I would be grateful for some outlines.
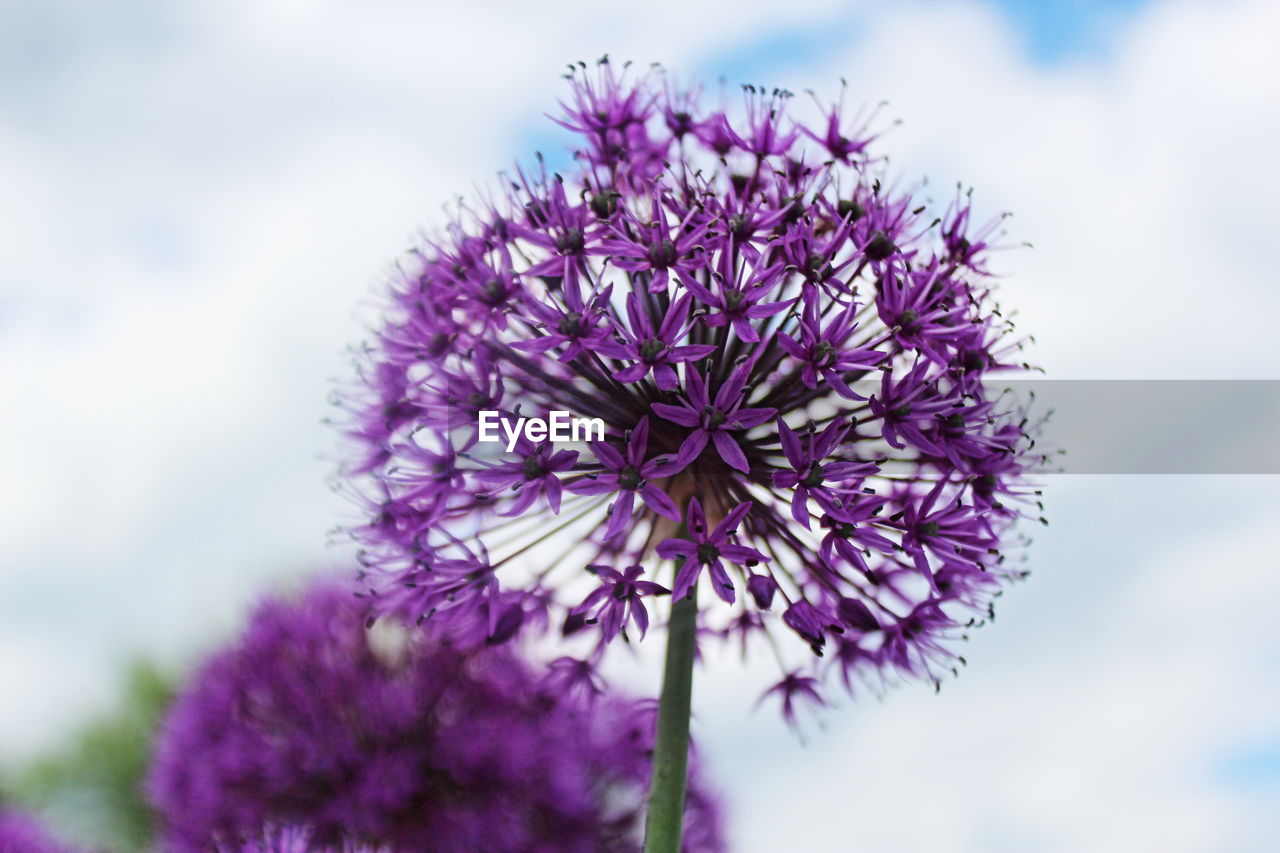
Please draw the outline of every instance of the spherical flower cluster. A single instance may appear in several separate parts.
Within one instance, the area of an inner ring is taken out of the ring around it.
[[[579,656],[591,664],[610,641],[644,635],[655,595],[686,596],[705,583],[699,630],[737,639],[785,632],[801,642],[785,652],[779,692],[789,717],[797,701],[823,702],[823,678],[835,672],[843,683],[898,674],[936,679],[957,661],[949,642],[986,617],[1002,583],[1024,573],[1003,556],[1017,518],[1040,513],[1027,477],[1037,465],[1022,403],[983,385],[993,372],[1020,367],[1020,342],[994,304],[987,256],[1000,218],[976,227],[964,192],[935,217],[927,201],[887,185],[884,161],[871,155],[873,113],[850,119],[838,105],[811,122],[793,117],[789,93],[744,88],[745,109],[704,109],[697,91],[675,90],[658,69],[638,76],[605,61],[569,74],[572,94],[556,121],[579,139],[570,169],[519,168],[498,197],[460,205],[452,222],[399,266],[375,342],[360,352],[360,383],[344,399],[354,451],[343,481],[368,514],[351,532],[360,545],[364,579],[379,612],[439,624],[461,643],[500,643],[531,623],[593,638]],[[558,444],[545,426],[558,411],[600,420],[604,437]],[[480,428],[485,411],[505,424],[497,445]]]
[[[330,582],[318,585],[297,601],[269,600],[258,607],[243,638],[207,662],[177,699],[161,729],[147,786],[162,821],[164,849],[172,852],[247,849],[414,853],[427,849],[441,853],[549,853],[639,850],[640,822],[652,740],[650,708],[603,695],[590,704],[554,692],[507,648],[463,652],[409,632],[365,628],[365,607],[350,591]],[[722,851],[716,802],[699,787],[689,799],[687,851]]]
[[[25,814],[0,807],[0,853],[75,853],[73,848],[55,841],[35,819]]]

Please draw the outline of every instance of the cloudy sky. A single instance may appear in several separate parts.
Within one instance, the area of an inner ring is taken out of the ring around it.
[[[883,141],[904,179],[926,178],[939,199],[964,180],[985,211],[1012,210],[1011,239],[1035,244],[1000,257],[1022,328],[1037,336],[1036,360],[1056,378],[1280,378],[1280,292],[1274,271],[1280,175],[1271,147],[1280,135],[1280,5],[1270,2],[923,2],[867,5],[811,0],[717,2],[420,4],[226,0],[220,3],[21,1],[0,7],[0,494],[0,762],[30,755],[112,700],[122,662],[140,654],[179,663],[233,629],[245,602],[268,585],[337,559],[325,531],[350,511],[325,488],[329,381],[346,373],[343,346],[361,336],[361,307],[418,230],[441,222],[441,203],[488,181],[500,167],[561,139],[543,116],[560,92],[563,63],[602,55],[663,63],[680,74],[837,94],[841,76],[855,102],[889,101],[887,115],[904,120]],[[939,694],[913,687],[844,706],[799,742],[768,709],[752,713],[757,683],[726,660],[699,677],[697,734],[729,797],[737,850],[978,851],[1267,851],[1280,796],[1280,634],[1277,625],[1280,477],[1062,476],[1049,485],[1050,527],[1037,533],[1034,579],[1008,596],[999,620],[973,640],[968,671]],[[651,665],[633,675],[637,686],[657,684]]]

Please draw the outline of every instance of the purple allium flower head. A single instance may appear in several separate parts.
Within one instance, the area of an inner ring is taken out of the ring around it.
[[[165,850],[175,851],[345,851],[349,853],[439,853],[639,850],[641,810],[652,746],[652,721],[649,706],[600,692],[586,700],[552,689],[507,647],[460,651],[425,634],[383,624],[366,629],[366,603],[336,583],[323,581],[297,600],[269,600],[257,607],[243,638],[206,662],[177,699],[161,730],[147,786],[162,819]],[[689,799],[687,851],[722,851],[717,802],[696,784]]]
[[[375,612],[442,624],[459,641],[493,643],[533,626],[563,623],[587,669],[561,664],[565,684],[592,685],[589,669],[611,641],[638,639],[648,624],[646,597],[689,594],[705,575],[715,594],[700,603],[700,634],[739,639],[777,633],[794,637],[778,690],[789,715],[799,699],[817,705],[832,673],[846,686],[905,674],[933,680],[954,668],[953,640],[988,614],[993,594],[1024,572],[1005,557],[1019,517],[1040,515],[1031,477],[1039,467],[1022,403],[983,384],[996,371],[1021,368],[1020,340],[995,306],[989,260],[1000,217],[975,228],[967,192],[935,216],[926,197],[887,181],[885,161],[873,152],[875,113],[848,116],[840,105],[807,118],[794,111],[787,92],[744,88],[742,109],[706,109],[695,90],[680,90],[657,69],[640,74],[606,61],[573,67],[558,123],[579,137],[572,164],[552,173],[540,156],[534,169],[519,168],[499,197],[459,206],[453,220],[398,268],[374,342],[361,355],[360,382],[344,397],[353,452],[342,483],[369,513],[352,531]],[[521,418],[550,419],[556,411],[599,420],[604,433],[560,447],[547,429],[525,430]],[[511,442],[482,440],[482,409],[515,430]]]
[[[46,831],[42,825],[31,816],[0,806],[0,853],[75,853],[74,848],[54,840]]]

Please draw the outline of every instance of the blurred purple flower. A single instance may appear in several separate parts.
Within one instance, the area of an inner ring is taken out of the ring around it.
[[[589,703],[552,688],[506,648],[463,652],[420,633],[382,625],[371,634],[365,627],[366,603],[338,585],[324,581],[296,601],[268,600],[257,608],[243,637],[205,663],[175,702],[158,739],[147,787],[162,820],[164,849],[178,853],[211,850],[276,852],[349,850],[358,845],[399,853],[431,850],[440,853],[558,853],[639,850],[643,798],[648,779],[653,724],[646,706],[603,693]],[[695,783],[689,801],[687,851],[723,851],[717,804]]]
[[[219,841],[212,847],[213,853],[390,853],[388,848],[363,844],[347,839],[336,845],[322,845],[313,843],[311,832],[303,827],[286,827],[269,828],[237,839]]]

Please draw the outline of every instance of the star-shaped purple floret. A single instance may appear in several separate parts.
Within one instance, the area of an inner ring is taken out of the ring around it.
[[[709,395],[705,380],[696,368],[690,369],[687,378],[687,398],[679,404],[652,403],[653,411],[664,419],[693,430],[684,440],[676,456],[681,468],[698,459],[709,440],[713,442],[720,457],[727,465],[743,473],[749,472],[749,463],[733,433],[748,430],[772,419],[776,415],[777,409],[742,407],[745,400],[743,392],[753,364],[747,363],[738,367],[726,382],[721,385],[713,400]]]
[[[709,533],[706,517],[700,503],[696,497],[690,500],[687,518],[687,528],[690,538],[669,538],[658,545],[657,554],[665,559],[682,560],[677,572],[673,593],[675,600],[682,600],[693,589],[704,567],[707,568],[717,595],[726,602],[733,603],[736,597],[734,585],[728,576],[723,560],[746,566],[769,561],[768,557],[756,550],[733,542],[731,538],[753,505],[751,501],[742,502],[730,512]]]

